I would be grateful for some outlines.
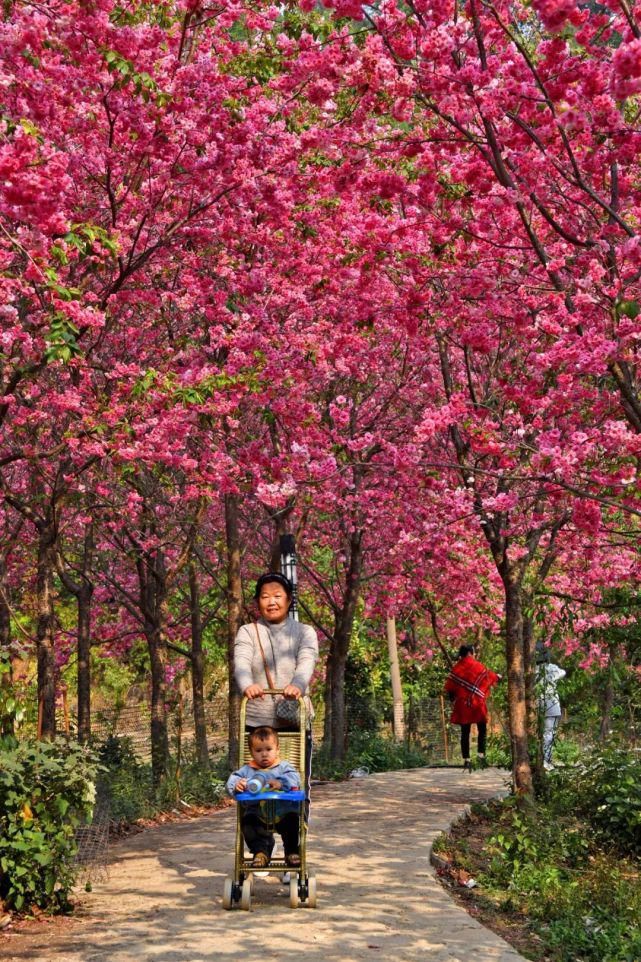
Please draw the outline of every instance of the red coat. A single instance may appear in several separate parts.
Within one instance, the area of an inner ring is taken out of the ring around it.
[[[445,683],[445,691],[454,695],[454,702],[451,717],[451,722],[458,725],[467,724],[476,724],[487,720],[488,716],[486,698],[491,687],[498,682],[499,676],[469,655],[457,661],[453,667]]]

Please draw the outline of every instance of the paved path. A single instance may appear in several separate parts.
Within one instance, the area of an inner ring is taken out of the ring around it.
[[[461,813],[467,803],[489,798],[504,791],[504,774],[493,769],[464,776],[460,770],[422,769],[399,773],[389,773],[315,788],[308,850],[310,865],[318,876],[318,909],[290,909],[287,889],[275,877],[256,881],[251,913],[221,909],[222,881],[233,865],[233,809],[207,817],[156,827],[115,845],[109,878],[85,898],[76,920],[41,933],[15,932],[0,942],[0,957],[7,962],[224,962],[241,959],[251,962],[354,962],[372,959],[419,962],[515,962],[523,957],[455,904],[436,880],[428,858],[433,838]]]

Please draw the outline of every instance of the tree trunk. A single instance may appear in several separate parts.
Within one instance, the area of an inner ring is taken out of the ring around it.
[[[606,681],[601,701],[602,713],[599,734],[599,741],[602,742],[606,741],[610,733],[612,708],[614,703],[614,696],[615,692],[614,685],[614,670],[612,652],[610,652],[608,659]]]
[[[37,619],[36,635],[37,649],[37,681],[39,718],[38,735],[43,739],[54,739],[56,732],[55,701],[55,667],[54,644],[55,615],[54,602],[54,576],[56,529],[52,519],[47,519],[37,527],[39,532],[36,589]]]
[[[405,728],[403,694],[398,655],[398,648],[396,632],[396,623],[394,618],[388,617],[386,621],[387,632],[388,652],[390,664],[390,672],[393,701],[393,732],[395,741],[402,741],[404,737],[404,726]]]
[[[332,736],[332,711],[333,701],[332,697],[333,683],[333,665],[332,656],[333,642],[332,642],[326,659],[324,693],[323,699],[324,703],[323,742],[326,745],[330,745]]]
[[[89,743],[91,736],[91,603],[93,592],[93,586],[90,582],[84,581],[77,596],[78,625],[77,630],[77,687],[78,739],[79,743]]]
[[[238,691],[234,678],[234,642],[241,624],[242,602],[241,559],[238,517],[238,495],[227,494],[224,501],[227,556],[227,649],[229,688],[228,713],[228,755],[230,768],[237,768],[239,741],[239,720],[241,695]]]
[[[363,560],[362,545],[362,531],[353,532],[350,541],[350,561],[346,577],[345,590],[342,608],[336,615],[335,629],[328,660],[328,673],[331,680],[330,744],[330,756],[336,760],[342,760],[345,753],[346,725],[345,698],[345,672],[355,613],[359,594]]]
[[[523,627],[522,585],[512,572],[508,572],[503,578],[505,603],[506,656],[508,673],[508,710],[511,741],[514,788],[517,795],[530,797],[533,792],[532,774],[528,740],[528,724],[526,700],[525,669]]]
[[[330,723],[329,734],[330,756],[336,760],[342,760],[345,754],[347,732],[345,694],[345,679],[346,665],[349,643],[348,630],[341,619],[337,624],[328,660],[328,666],[332,681],[330,693]]]
[[[91,577],[93,565],[94,543],[93,525],[90,521],[85,527],[81,577],[77,582],[70,575],[61,553],[57,549],[55,554],[58,574],[65,588],[75,597],[77,606],[77,690],[78,742],[89,743],[91,736],[91,605],[94,589]]]
[[[93,522],[89,522],[85,528],[84,548],[82,563],[82,581],[77,586],[78,624],[77,647],[78,666],[77,689],[78,713],[78,740],[82,743],[90,742],[91,735],[91,606],[94,589],[93,581],[91,579],[95,546]]]
[[[538,707],[536,693],[536,644],[533,619],[529,616],[523,615],[523,646],[527,723],[530,737],[535,738],[538,733]]]
[[[154,786],[158,787],[167,778],[169,755],[169,744],[166,711],[166,652],[164,642],[164,634],[161,623],[148,625],[146,632],[147,642],[150,660],[151,676],[151,736],[152,778]]]
[[[167,659],[165,642],[166,638],[167,608],[166,602],[167,584],[163,553],[159,548],[154,556],[140,552],[136,561],[140,591],[139,608],[144,618],[144,630],[150,661],[151,691],[151,721],[150,726],[152,765],[152,780],[155,788],[164,782],[168,774],[169,752],[169,745],[166,710],[166,667]]]
[[[6,582],[6,565],[4,559],[0,559],[0,687],[2,691],[0,698],[0,707],[5,703],[5,696],[9,697],[12,691],[12,667],[10,646],[11,642],[11,627],[10,610],[7,598],[8,588]],[[8,712],[0,714],[0,736],[11,736],[15,734],[14,719],[14,712]]]
[[[196,755],[200,765],[205,769],[209,768],[209,761],[204,699],[204,655],[202,645],[202,624],[200,602],[200,590],[195,563],[191,560],[189,564],[189,577],[191,620],[191,646],[192,692]]]

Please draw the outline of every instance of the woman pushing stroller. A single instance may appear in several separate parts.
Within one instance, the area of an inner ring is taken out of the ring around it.
[[[309,775],[311,768],[311,719],[313,715],[307,692],[318,656],[318,639],[314,629],[289,617],[294,588],[288,578],[276,571],[261,575],[255,586],[255,599],[260,616],[256,621],[241,626],[236,636],[234,650],[234,675],[239,690],[248,700],[246,715],[246,727],[248,731],[261,726],[268,726],[277,730],[291,730],[297,728],[297,722],[287,718],[278,700],[265,694],[265,689],[282,689],[284,699],[294,705],[301,696],[305,697],[308,729],[306,740],[306,790],[309,790]]]

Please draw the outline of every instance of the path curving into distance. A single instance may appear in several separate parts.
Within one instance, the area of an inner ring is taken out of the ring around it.
[[[232,807],[205,817],[156,827],[113,845],[109,877],[83,898],[76,917],[60,925],[10,932],[0,938],[0,957],[6,962],[238,962],[357,962],[376,959],[412,962],[515,962],[524,958],[499,937],[481,925],[450,899],[435,877],[429,858],[432,841],[471,804],[506,792],[506,774],[492,769],[468,775],[458,769],[425,769],[391,772],[314,788],[307,860],[318,878],[318,909],[289,908],[288,888],[275,877],[256,881],[251,912],[223,910],[221,903],[223,879],[233,868],[234,812]]]

